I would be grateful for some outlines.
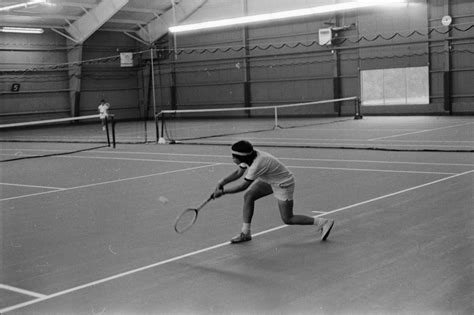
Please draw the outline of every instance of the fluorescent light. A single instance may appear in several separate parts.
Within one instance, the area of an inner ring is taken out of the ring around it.
[[[14,27],[2,27],[0,30],[1,32],[12,33],[20,33],[37,34],[41,34],[45,31],[41,28],[32,28]]]
[[[18,4],[2,7],[1,6],[0,11],[7,11],[12,9],[21,8],[25,8],[31,5],[40,4],[45,4],[47,3],[46,0],[32,0],[30,1]]]
[[[193,31],[203,29],[222,27],[227,26],[247,24],[265,21],[277,20],[314,15],[347,10],[376,6],[397,4],[402,3],[406,3],[406,0],[358,0],[336,4],[326,5],[315,7],[264,14],[240,17],[199,23],[184,25],[170,27],[169,30],[171,33],[175,33]]]

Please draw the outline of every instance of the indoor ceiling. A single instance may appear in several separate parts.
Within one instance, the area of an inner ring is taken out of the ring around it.
[[[0,27],[8,26],[15,27],[34,27],[52,30],[80,44],[96,31],[107,31],[122,32],[144,43],[149,44],[166,34],[169,26],[176,22],[181,22],[203,5],[207,0],[173,0],[148,0],[28,0],[1,0],[0,5]],[[23,6],[9,9],[7,7],[21,4]],[[34,1],[44,1],[44,3],[31,3]]]

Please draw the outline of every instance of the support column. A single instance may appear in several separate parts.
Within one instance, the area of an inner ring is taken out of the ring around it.
[[[451,61],[451,51],[452,49],[450,37],[451,35],[451,30],[445,34],[444,48],[445,56],[444,61],[443,84],[443,88],[444,110],[449,112],[450,116],[453,114],[451,97],[452,93],[452,84]],[[444,15],[450,15],[450,6],[449,1],[446,1],[444,5]]]
[[[340,63],[339,50],[335,49],[332,51],[334,64],[333,73],[333,99],[336,99],[341,98],[342,89],[341,88],[340,67]],[[342,105],[339,101],[337,104],[334,104],[334,110],[338,112],[338,116],[342,116]],[[335,17],[335,24],[334,24],[336,27],[340,25],[340,16],[336,13],[334,17]]]
[[[244,80],[243,84],[244,92],[244,107],[252,107],[251,100],[251,92],[250,75],[250,71],[249,52],[248,27],[244,24],[242,31],[243,43],[244,49],[243,64]],[[248,13],[248,0],[242,0],[243,15],[246,16]],[[247,113],[250,117],[250,111],[247,111]]]
[[[70,115],[72,117],[76,117],[80,115],[80,94],[81,88],[82,66],[81,62],[82,60],[82,55],[83,49],[82,45],[73,44],[67,54],[67,60],[70,65],[68,70],[69,84],[69,93]],[[79,63],[76,65],[72,65],[72,63]]]

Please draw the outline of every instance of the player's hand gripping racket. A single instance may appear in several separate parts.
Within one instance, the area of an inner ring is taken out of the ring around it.
[[[200,205],[196,208],[189,208],[180,213],[176,219],[176,221],[174,227],[176,232],[178,233],[182,233],[186,231],[196,222],[198,215],[199,211],[210,201],[214,198],[212,193],[211,196]]]

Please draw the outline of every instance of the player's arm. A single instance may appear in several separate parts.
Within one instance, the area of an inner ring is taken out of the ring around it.
[[[222,189],[225,185],[238,179],[242,177],[246,170],[246,169],[239,166],[236,170],[226,177],[220,180],[219,181],[217,187],[218,189]]]
[[[220,193],[214,195],[216,198],[221,196],[225,194],[232,194],[241,192],[246,190],[253,182],[253,180],[250,180],[246,178],[244,178],[244,181],[237,185],[236,186],[223,188],[223,189],[218,192]]]
[[[246,170],[247,169],[239,166],[236,170],[226,177],[220,180],[219,181],[215,189],[214,197],[216,198],[222,195],[221,192],[225,185],[231,182],[235,181],[243,176]]]

